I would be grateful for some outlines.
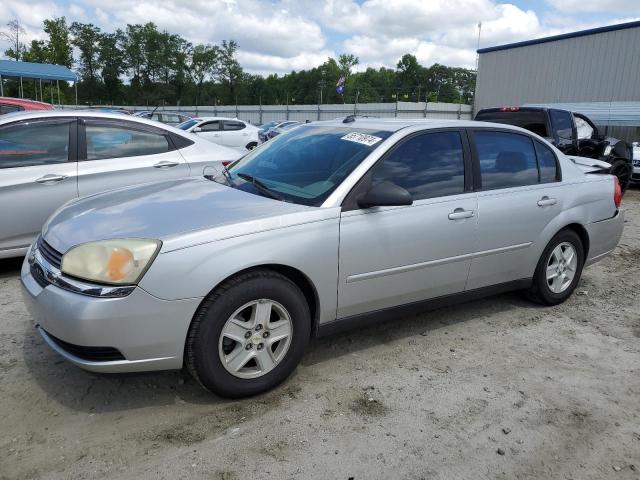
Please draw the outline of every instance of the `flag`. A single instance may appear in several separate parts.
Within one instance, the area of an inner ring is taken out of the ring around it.
[[[342,74],[338,80],[336,84],[336,91],[339,95],[343,95],[345,90],[346,76],[347,75]]]

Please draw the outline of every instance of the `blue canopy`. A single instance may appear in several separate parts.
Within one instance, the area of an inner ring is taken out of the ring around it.
[[[77,76],[69,69],[63,65],[26,62],[5,60],[0,60],[0,76],[19,77],[52,80],[73,81],[77,81]]]

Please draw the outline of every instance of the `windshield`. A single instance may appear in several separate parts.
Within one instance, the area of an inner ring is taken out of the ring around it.
[[[201,120],[197,119],[190,119],[176,126],[179,128],[183,130],[187,130],[198,123]]]
[[[267,130],[277,125],[279,123],[277,122],[274,121],[263,124],[259,128],[263,130]]]
[[[228,176],[221,174],[214,180],[248,192],[265,195],[265,187],[271,191],[273,198],[280,198],[285,201],[312,206],[319,206],[352,171],[355,167],[387,138],[391,132],[345,127],[330,127],[329,126],[302,126],[276,137],[248,154],[230,167]]]

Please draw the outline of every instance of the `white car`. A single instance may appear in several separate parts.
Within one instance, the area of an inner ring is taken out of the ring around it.
[[[633,142],[632,147],[632,161],[633,169],[631,182],[640,182],[640,142]]]
[[[13,257],[23,255],[47,219],[56,209],[70,200],[104,191],[132,185],[215,173],[221,169],[223,164],[230,163],[241,156],[242,152],[202,140],[194,135],[154,121],[126,115],[93,111],[41,111],[4,115],[0,121],[0,248],[0,258]]]
[[[226,146],[236,148],[242,148],[250,150],[258,146],[259,142],[258,132],[259,128],[236,118],[214,117],[197,117],[182,123],[177,127],[183,130],[194,133],[200,137],[215,143]]]

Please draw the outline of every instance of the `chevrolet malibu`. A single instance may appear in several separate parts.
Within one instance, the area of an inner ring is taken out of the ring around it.
[[[579,281],[583,268],[603,258],[616,247],[624,227],[620,188],[615,178],[576,158],[567,157],[537,135],[516,127],[478,122],[348,119],[304,125],[272,140],[235,163],[208,176],[149,184],[95,195],[67,203],[49,219],[29,251],[20,273],[25,297],[38,331],[49,346],[69,361],[92,372],[121,372],[186,368],[206,388],[222,396],[241,397],[265,391],[283,381],[297,366],[310,338],[422,308],[514,289],[526,290],[530,298],[549,306],[567,300]]]

